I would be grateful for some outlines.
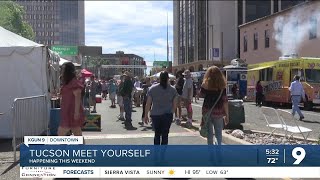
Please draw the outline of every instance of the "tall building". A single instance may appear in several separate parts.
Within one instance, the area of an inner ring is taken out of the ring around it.
[[[179,69],[189,69],[192,71],[200,71],[209,66],[214,65],[222,66],[229,63],[231,60],[240,56],[239,31],[238,26],[258,19],[283,10],[305,1],[306,0],[273,0],[255,1],[249,0],[217,1],[205,0],[201,1],[189,0],[181,0],[177,1],[173,1],[173,9],[174,13],[173,17],[174,39],[174,62],[173,73]]]
[[[38,43],[44,44],[49,46],[54,45],[75,45],[77,46],[85,44],[85,33],[84,10],[84,1],[67,1],[45,0],[32,1],[22,0],[17,0],[17,2],[25,8],[26,12],[24,19],[32,26],[34,31],[36,35],[35,41]]]

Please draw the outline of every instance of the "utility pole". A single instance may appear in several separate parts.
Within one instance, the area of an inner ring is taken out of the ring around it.
[[[221,32],[221,54],[220,52],[221,60],[221,64],[223,67],[223,57],[224,59],[223,55],[224,57],[223,50],[224,52],[223,43],[224,39],[223,35],[224,37],[223,32]]]
[[[173,52],[172,47],[170,47],[171,55],[171,61],[172,63],[173,56]]]
[[[210,25],[212,34],[212,43],[211,54],[211,58],[209,59],[214,60],[213,54],[214,46],[214,25]]]
[[[169,66],[169,48],[168,35],[168,11],[167,13],[167,69]]]

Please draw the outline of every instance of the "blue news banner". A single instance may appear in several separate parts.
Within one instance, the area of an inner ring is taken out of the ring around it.
[[[129,167],[166,166],[175,167],[217,166],[237,166],[239,167],[254,166],[320,166],[320,145],[314,145],[289,146],[281,145],[229,145],[217,146],[195,145],[176,145],[164,146],[142,145],[64,145],[29,145],[31,146],[22,145],[20,152],[20,166],[25,167],[45,166],[79,167],[83,166],[100,167],[122,166]]]

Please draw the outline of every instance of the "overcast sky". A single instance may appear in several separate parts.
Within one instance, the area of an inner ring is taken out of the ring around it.
[[[169,46],[172,47],[173,37],[172,27],[173,23],[173,5],[172,1],[85,1],[85,25],[86,45],[91,46],[103,46],[103,53],[114,53],[120,49],[126,53],[133,53],[145,58],[147,65],[151,65],[155,55],[155,60],[166,60],[167,44],[166,40],[167,28],[167,15],[168,13],[169,35]],[[171,53],[168,59],[171,60]]]

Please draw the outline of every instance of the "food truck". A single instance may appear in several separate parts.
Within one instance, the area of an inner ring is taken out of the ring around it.
[[[304,102],[304,106],[306,110],[310,110],[316,105],[320,105],[320,58],[310,58],[302,57],[300,58],[294,58],[267,62],[249,65],[248,68],[248,74],[247,99],[254,101],[255,99],[255,91],[256,83],[260,80],[263,87],[264,101],[266,103],[276,103],[281,105],[290,104],[291,102],[291,98],[289,88],[292,81],[295,75],[299,75],[305,91],[305,95],[306,101]]]

